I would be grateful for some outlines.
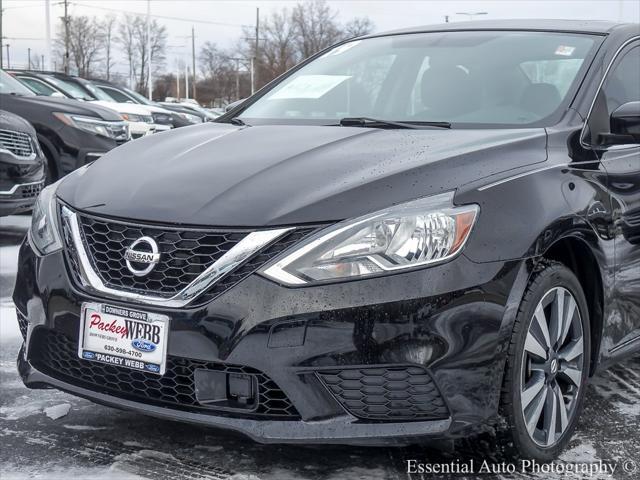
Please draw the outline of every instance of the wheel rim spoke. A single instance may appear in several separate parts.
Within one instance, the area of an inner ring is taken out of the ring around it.
[[[525,410],[525,419],[528,431],[531,436],[533,436],[545,405],[547,396],[547,392],[548,388],[545,386],[538,394],[534,401],[533,401],[528,414]]]
[[[552,388],[548,386],[547,391],[547,396],[544,405],[544,428],[546,432],[546,445],[551,445],[555,443],[556,435],[557,413],[557,403],[555,394]]]
[[[536,356],[545,360],[549,357],[547,351],[541,344],[534,336],[529,330],[526,338],[525,345],[525,350],[530,353]]]
[[[539,304],[535,312],[534,317],[540,330],[541,330],[543,336],[545,349],[548,350],[551,346],[550,335],[548,327],[548,321],[546,315],[542,306],[542,304]]]
[[[561,432],[565,431],[568,425],[568,420],[567,407],[565,403],[561,388],[556,382],[553,389],[558,403],[558,408],[560,420]]]
[[[571,362],[583,354],[584,347],[582,338],[579,338],[558,351],[558,356],[563,360],[567,362]]]
[[[577,311],[577,305],[572,295],[568,295],[568,299],[564,313],[562,319],[563,317],[562,327],[560,331],[561,332],[558,341],[558,348],[560,348],[564,343],[567,337],[570,328],[573,322],[575,315]]]
[[[565,297],[564,290],[556,289],[555,292],[555,298],[553,301],[551,317],[551,325],[550,332],[552,336],[551,339],[552,345],[557,347],[559,344],[560,338],[562,334],[564,314],[564,309]]]
[[[523,408],[527,408],[538,395],[545,386],[544,378],[544,374],[539,374],[534,377],[522,393],[522,404]]]
[[[560,370],[558,374],[572,382],[576,387],[580,387],[581,384],[582,372],[581,370],[575,367],[568,365],[564,365]]]

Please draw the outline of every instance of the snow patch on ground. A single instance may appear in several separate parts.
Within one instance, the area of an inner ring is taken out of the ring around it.
[[[597,461],[597,453],[595,447],[590,441],[582,440],[580,444],[564,452],[558,459],[567,463],[591,463]]]
[[[637,386],[637,382],[633,383],[629,382],[620,376],[609,371],[602,375],[591,380],[597,393],[605,399],[624,416],[636,417],[640,416],[640,391]],[[637,372],[629,372],[633,375],[637,376]]]
[[[79,431],[94,431],[105,430],[108,428],[106,427],[98,427],[87,425],[63,425],[63,428],[70,430]]]
[[[43,410],[46,416],[53,420],[56,420],[67,415],[70,411],[71,405],[67,403],[64,403],[46,408]]]
[[[5,298],[6,299],[0,299],[0,342],[4,344],[17,340],[21,343],[22,340],[16,317],[15,307],[11,301]]]
[[[2,405],[0,408],[0,417],[6,420],[18,420],[33,415],[42,413],[47,408],[51,406],[52,400],[51,398],[46,398],[50,395],[61,395],[61,392],[51,391],[43,398],[41,397],[35,397],[26,395],[22,395],[14,399],[12,403],[8,405]],[[1,396],[0,400],[4,401]]]
[[[18,255],[20,247],[16,245],[12,246],[3,246],[0,250],[0,275],[14,276],[17,270]]]
[[[69,480],[75,478],[81,479],[104,480],[148,480],[145,478],[119,469],[117,465],[113,465],[103,468],[78,468],[58,469],[47,466],[25,468],[24,464],[19,466],[10,466],[3,469],[1,476],[2,480],[20,480],[33,479],[56,480]]]

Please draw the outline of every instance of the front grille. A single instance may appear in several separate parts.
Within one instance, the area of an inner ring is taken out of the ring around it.
[[[31,184],[24,185],[19,188],[20,196],[25,199],[37,197],[39,193],[40,193],[44,186],[44,182],[39,183]]]
[[[23,315],[22,315],[20,311],[16,309],[16,315],[19,328],[22,337],[24,341],[26,341],[28,326],[28,322],[27,318]]]
[[[53,378],[94,391],[105,393],[116,397],[183,410],[222,415],[269,417],[276,417],[280,420],[295,420],[300,418],[298,412],[286,395],[270,378],[260,371],[247,367],[169,356],[164,376],[83,360],[77,356],[77,342],[60,332],[46,329],[34,330],[34,338],[31,350],[34,356],[30,360],[36,369]],[[196,399],[194,371],[202,369],[233,374],[242,374],[254,376],[257,381],[257,407],[249,412],[221,410],[214,407],[200,404]]]
[[[318,371],[317,376],[346,410],[358,418],[369,420],[384,421],[409,420],[444,419],[448,417],[448,411],[436,386],[429,374],[422,367],[410,366],[382,366]]]
[[[78,214],[82,240],[94,270],[106,286],[117,290],[167,298],[173,297],[198,277],[211,265],[246,236],[249,232],[238,230],[232,231],[189,229],[136,225]],[[194,303],[204,303],[210,301],[236,285],[283,251],[317,230],[318,226],[296,228],[256,253],[246,261],[204,290]],[[135,276],[127,267],[124,253],[131,244],[142,236],[150,236],[157,241],[161,255],[160,261],[152,271],[143,277]],[[64,221],[63,229],[69,267],[78,284],[82,285],[77,253],[68,224]]]
[[[79,215],[84,241],[95,270],[105,284],[112,288],[146,294],[152,294],[168,298],[181,291],[231,248],[247,235],[243,232],[221,232],[198,230],[163,228],[128,224],[100,219],[91,216]],[[156,240],[160,251],[160,261],[150,273],[142,277],[135,276],[127,267],[124,253],[133,242],[143,236],[149,236]]]
[[[0,148],[8,151],[17,157],[24,158],[30,157],[34,152],[32,141],[30,136],[26,133],[0,129]]]

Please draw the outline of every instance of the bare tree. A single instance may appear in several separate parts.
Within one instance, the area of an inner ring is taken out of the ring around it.
[[[113,43],[116,26],[116,16],[107,16],[103,21],[101,25],[101,34],[103,43],[105,75],[107,80],[111,80],[111,71],[115,63],[113,60]]]
[[[147,83],[148,63],[151,58],[154,74],[160,72],[164,64],[165,58],[167,36],[166,27],[153,20],[150,25],[150,34],[151,52],[148,51],[147,21],[142,17],[133,15],[125,15],[124,20],[120,25],[119,32],[119,41],[123,47],[129,66],[130,78],[136,78],[136,89],[140,92],[144,92]]]
[[[139,64],[139,59],[136,55],[137,51],[136,48],[134,32],[135,32],[135,22],[138,21],[138,17],[134,15],[125,14],[123,19],[120,23],[118,29],[118,35],[117,40],[120,44],[124,52],[127,62],[129,73],[129,87],[133,87],[133,80]]]
[[[85,77],[91,76],[95,65],[99,61],[102,47],[102,37],[100,23],[94,18],[90,18],[86,16],[69,16],[69,49],[70,57],[77,71],[78,75]],[[64,26],[62,22],[58,27],[55,41],[56,51],[62,56],[65,48],[64,33]]]
[[[342,30],[342,37],[346,39],[351,38],[357,37],[371,33],[374,29],[374,25],[372,21],[367,17],[358,17],[351,20],[345,24]]]
[[[300,3],[294,7],[291,20],[295,28],[296,40],[297,49],[302,58],[306,58],[335,43],[342,38],[342,33],[337,20],[337,12],[332,10],[325,0],[314,0]]]
[[[296,45],[296,29],[289,11],[285,8],[279,12],[275,12],[262,24],[261,34],[260,57],[257,62],[259,71],[258,77],[263,84],[280,75],[295,65],[300,59]],[[249,52],[252,52],[252,45],[247,45]],[[245,57],[250,58],[250,53]]]

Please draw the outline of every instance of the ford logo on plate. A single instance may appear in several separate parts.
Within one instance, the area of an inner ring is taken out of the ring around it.
[[[160,367],[156,365],[152,364],[146,364],[145,368],[150,371],[156,373],[157,373],[160,371]]]
[[[152,352],[156,349],[156,345],[152,342],[142,339],[136,339],[132,341],[132,347],[139,351],[144,352]]]

